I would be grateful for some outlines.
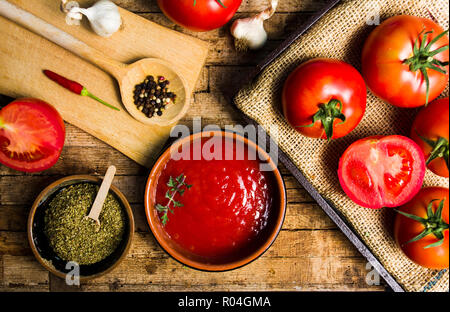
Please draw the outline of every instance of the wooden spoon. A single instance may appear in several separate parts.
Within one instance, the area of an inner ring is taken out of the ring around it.
[[[145,58],[129,65],[117,61],[105,55],[99,51],[30,13],[12,4],[5,0],[0,0],[0,15],[1,15],[66,49],[97,66],[112,75],[118,82],[120,88],[123,104],[129,113],[136,119],[143,123],[148,124],[169,125],[174,123],[184,116],[188,109],[190,104],[190,92],[186,82],[177,72],[170,63],[160,59],[152,58]],[[133,99],[133,91],[136,85],[142,82],[148,75],[159,76],[163,76],[170,81],[170,90],[177,95],[175,104],[167,106],[162,116],[155,116],[151,118],[146,117],[142,112],[137,109]]]
[[[99,218],[102,208],[107,196],[115,174],[116,170],[116,166],[110,166],[107,170],[101,185],[95,199],[90,211],[86,218],[90,218],[96,222],[99,227],[100,225]]]

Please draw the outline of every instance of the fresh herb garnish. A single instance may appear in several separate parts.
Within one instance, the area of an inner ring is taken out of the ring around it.
[[[161,217],[161,223],[165,226],[169,220],[168,215],[169,210],[173,214],[174,212],[171,206],[176,207],[183,207],[184,205],[180,202],[175,200],[175,195],[179,193],[182,197],[186,190],[191,188],[193,186],[186,183],[186,175],[182,174],[176,178],[170,177],[167,185],[169,188],[164,197],[168,199],[168,203],[164,206],[160,204],[156,204],[157,211],[163,213]]]
[[[221,0],[216,0],[223,8],[227,8],[226,7],[222,2]],[[194,0],[194,5],[193,3],[194,7],[196,4],[196,0]]]

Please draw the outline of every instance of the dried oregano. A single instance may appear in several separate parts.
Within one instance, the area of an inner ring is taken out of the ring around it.
[[[45,223],[44,232],[48,239],[50,245],[56,254],[62,259],[68,261],[74,261],[82,265],[87,265],[96,263],[104,259],[112,253],[117,248],[123,237],[125,225],[125,217],[124,212],[120,203],[111,193],[108,194],[99,217],[101,226],[99,228],[93,220],[85,218],[88,214],[98,192],[99,186],[89,183],[81,183],[66,187],[57,194],[50,202],[45,212]]]

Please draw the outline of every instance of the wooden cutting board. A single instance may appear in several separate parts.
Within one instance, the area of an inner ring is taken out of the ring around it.
[[[150,167],[170,133],[171,126],[162,127],[142,124],[131,117],[121,103],[118,86],[114,79],[100,69],[58,46],[0,16],[0,93],[16,98],[25,97],[34,97],[42,99],[55,106],[65,120],[107,143],[143,166]],[[208,51],[208,43],[163,27],[121,8],[122,28],[110,38],[104,38],[97,35],[92,31],[86,18],[80,26],[70,26],[65,23],[65,15],[59,11],[60,1],[50,0],[8,0],[12,3],[28,11],[121,62],[130,63],[145,57],[157,57],[173,63],[188,83],[190,96],[206,59]],[[112,110],[89,98],[76,95],[68,91],[46,78],[42,72],[43,69],[49,69],[80,83],[97,96],[117,107],[122,107],[120,112]],[[87,7],[96,1],[81,1],[80,6]]]

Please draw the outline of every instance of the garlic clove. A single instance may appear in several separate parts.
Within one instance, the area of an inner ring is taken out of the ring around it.
[[[236,20],[232,25],[231,29],[231,33],[235,40],[235,44],[236,50],[241,51],[245,51],[249,49],[255,50],[261,48],[266,42],[268,37],[266,32],[264,28],[264,21],[270,18],[274,14],[278,4],[278,0],[270,0],[270,5],[267,9],[260,13],[255,16]]]
[[[88,19],[94,31],[99,35],[105,37],[109,37],[113,34],[118,31],[121,25],[121,17],[117,6],[113,2],[105,0],[101,0],[96,3],[91,7],[87,9],[83,9],[82,12]]]
[[[233,23],[231,30],[232,34],[235,38],[235,44],[236,50],[241,51],[245,51],[249,49],[254,50],[260,49],[266,42],[268,37],[263,24],[263,20],[258,18],[252,17],[254,18],[248,18],[237,20]]]
[[[89,8],[80,8],[76,1],[67,2],[67,0],[62,0],[61,8],[66,14],[66,22],[71,25],[78,24],[84,14],[87,17],[94,32],[103,37],[109,37],[120,29],[122,23],[120,13],[118,7],[112,2],[108,0],[101,0],[97,2]]]
[[[82,20],[82,14],[78,12],[77,11],[79,7],[79,6],[78,2],[74,1],[66,2],[68,1],[62,1],[61,6],[61,10],[66,13],[66,17],[65,19],[67,24],[70,25],[80,25],[80,21]]]

